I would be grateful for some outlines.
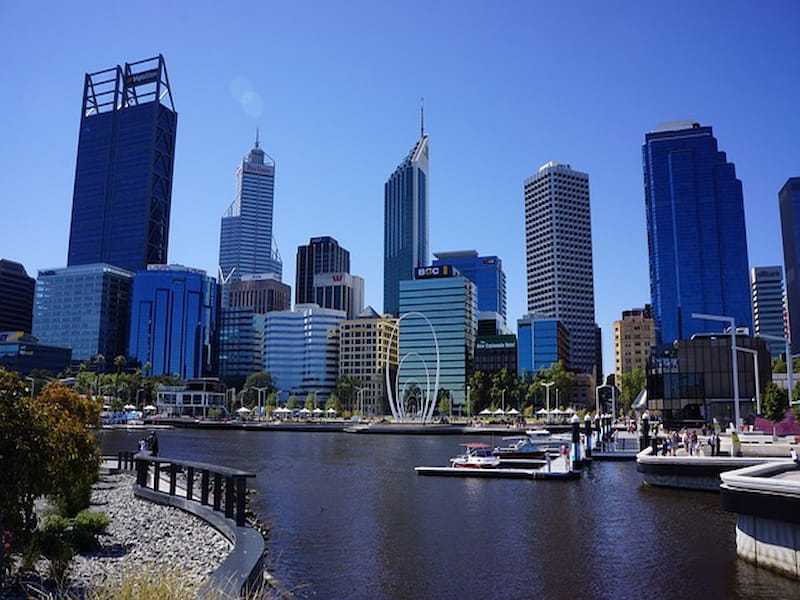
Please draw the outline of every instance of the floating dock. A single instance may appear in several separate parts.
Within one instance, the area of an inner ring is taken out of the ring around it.
[[[491,468],[441,467],[418,466],[414,468],[418,475],[464,477],[491,478],[534,479],[554,479],[559,480],[580,478],[580,471],[568,469],[565,460],[559,457],[552,460],[548,469],[545,461],[524,460],[519,462],[528,464],[538,462],[541,466],[534,468],[497,467]],[[509,463],[504,461],[500,465]]]

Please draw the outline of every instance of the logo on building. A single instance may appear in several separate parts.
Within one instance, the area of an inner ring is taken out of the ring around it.
[[[421,279],[445,277],[449,277],[453,275],[453,267],[449,265],[437,266],[419,267],[415,269],[415,279]]]
[[[129,87],[134,87],[155,81],[158,79],[158,69],[152,69],[150,70],[128,76],[125,80],[125,84]]]

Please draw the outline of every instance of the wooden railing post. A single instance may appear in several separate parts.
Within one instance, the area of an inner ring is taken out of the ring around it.
[[[201,505],[208,505],[209,481],[209,472],[207,469],[203,469],[201,475]]]
[[[186,500],[192,500],[193,495],[194,473],[194,466],[187,466],[186,493]]]
[[[225,494],[225,518],[232,518],[234,515],[234,478],[231,476],[226,477]]]
[[[221,491],[222,475],[216,471],[213,475],[214,477],[213,504],[213,510],[220,511],[221,506],[221,502],[222,490]]]
[[[242,527],[245,525],[245,512],[246,490],[246,480],[244,476],[238,476],[235,478],[236,484],[236,522],[237,526]]]

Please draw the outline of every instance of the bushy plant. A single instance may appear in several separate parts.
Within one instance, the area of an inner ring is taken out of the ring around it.
[[[73,522],[72,529],[72,541],[76,550],[80,552],[85,552],[95,549],[98,545],[98,535],[104,531],[109,523],[109,517],[104,513],[95,511],[85,510],[77,514]]]
[[[81,511],[89,507],[91,502],[92,488],[92,482],[85,480],[80,480],[74,482],[71,486],[59,492],[53,499],[59,514],[68,517],[74,517]]]

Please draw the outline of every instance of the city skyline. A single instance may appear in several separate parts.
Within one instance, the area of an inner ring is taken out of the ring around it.
[[[382,307],[383,185],[418,130],[418,97],[425,96],[426,130],[432,137],[430,181],[430,252],[475,248],[502,259],[507,278],[509,323],[525,313],[525,266],[522,190],[524,178],[547,160],[562,161],[590,175],[597,322],[604,330],[604,363],[608,372],[613,364],[612,324],[625,309],[650,303],[640,152],[645,134],[662,121],[691,118],[712,126],[743,184],[750,266],[782,264],[777,193],[788,178],[800,174],[795,148],[800,129],[792,104],[799,84],[786,75],[799,70],[800,44],[790,29],[800,10],[795,4],[777,3],[755,13],[747,3],[729,3],[724,11],[709,2],[657,7],[618,2],[611,11],[582,2],[570,7],[510,5],[489,11],[477,3],[453,12],[443,5],[425,6],[425,19],[392,14],[393,27],[387,32],[384,7],[355,3],[306,11],[291,7],[257,7],[246,22],[199,5],[184,32],[168,25],[181,14],[180,7],[159,7],[164,18],[141,32],[121,18],[122,8],[104,7],[79,16],[74,7],[54,7],[44,13],[22,5],[3,8],[4,21],[18,24],[0,43],[14,59],[6,73],[17,89],[0,119],[10,141],[0,148],[0,161],[6,174],[0,186],[11,219],[0,256],[23,263],[28,273],[65,266],[72,186],[78,137],[76,97],[81,93],[83,73],[162,52],[169,65],[170,83],[179,93],[180,126],[177,137],[168,261],[216,273],[220,209],[232,200],[230,173],[258,126],[263,144],[281,167],[275,193],[274,235],[285,256],[315,235],[331,235],[352,251],[352,271],[366,278],[366,304]],[[43,61],[39,39],[60,39],[60,51]],[[200,54],[209,39],[219,40],[219,53]],[[530,37],[529,26],[548,21],[548,29]],[[413,36],[430,40],[419,48],[407,44]],[[292,265],[285,265],[284,281],[293,282]],[[267,37],[259,16],[270,18]],[[261,52],[248,51],[259,38]],[[92,40],[78,33],[93,28]]]

